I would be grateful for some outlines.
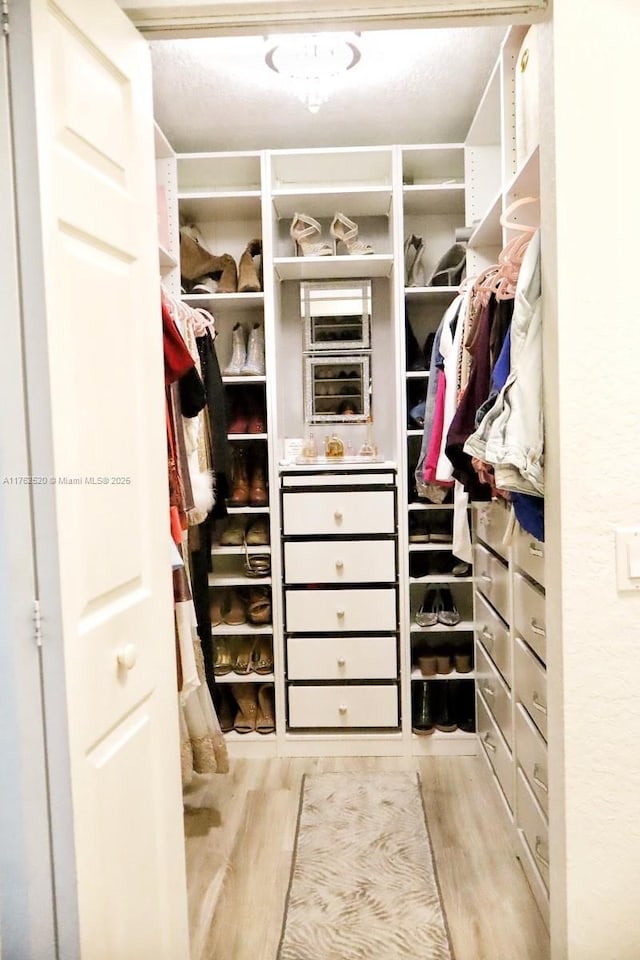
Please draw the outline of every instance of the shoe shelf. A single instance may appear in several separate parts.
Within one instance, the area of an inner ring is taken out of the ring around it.
[[[245,376],[239,375],[228,375],[226,376],[222,376],[222,382],[226,385],[243,385],[245,386],[255,384],[262,384],[266,383],[266,375],[249,375]]]
[[[241,574],[228,574],[230,573],[218,574],[214,572],[209,574],[208,583],[209,587],[253,586],[272,585],[271,576],[259,577],[248,577]]]
[[[403,198],[405,215],[423,215],[464,214],[465,208],[465,184],[461,182],[450,183],[407,185],[403,185]]]
[[[234,730],[230,730],[224,734],[226,742],[236,743],[243,742],[262,742],[276,739],[276,735],[275,732],[262,734],[257,732],[249,732],[241,734]]]
[[[435,541],[433,542],[410,542],[410,549],[414,552],[431,552],[435,551],[444,552],[451,552],[453,544],[452,541],[448,541],[444,542],[440,541]]]
[[[394,264],[393,254],[370,254],[372,255],[351,256],[293,257],[275,258],[273,264],[276,275],[281,280],[362,279],[387,278],[391,276]]]
[[[459,292],[459,287],[453,286],[418,286],[414,287],[405,287],[405,299],[409,301],[423,301],[444,302],[452,300]]]
[[[443,583],[447,584],[454,583],[473,583],[475,579],[471,576],[457,577],[450,573],[445,573],[441,574],[431,574],[420,577],[409,577],[409,584],[432,584]]]
[[[232,671],[226,674],[216,675],[216,683],[275,683],[275,676],[273,673],[265,674],[259,674],[252,672],[245,674],[238,674]]]
[[[264,306],[264,292],[255,293],[195,294],[183,294],[181,299],[189,305],[195,307],[202,307],[213,310],[224,308],[225,312],[242,311],[249,309],[260,308]]]
[[[339,187],[317,187],[303,190],[297,189],[277,189],[272,192],[272,201],[275,212],[279,219],[292,218],[297,211],[305,211],[316,218],[331,217],[338,211],[344,210],[351,217],[376,216],[388,216],[391,208],[391,190],[389,186],[356,186]]]
[[[423,436],[425,430],[417,428],[407,428],[406,433],[407,437],[418,437]]]
[[[233,555],[244,556],[245,550],[244,545],[237,546],[231,545],[217,545],[213,544],[211,551],[212,555],[221,556],[231,556]],[[247,544],[247,550],[249,554],[254,553],[271,553],[271,548],[269,544],[261,545],[254,545]]]
[[[408,503],[408,511],[441,511],[446,510],[453,511],[453,504],[449,503],[440,504],[428,502],[417,502],[416,501]]]
[[[211,627],[212,636],[256,635],[261,634],[265,634],[269,635],[273,633],[273,624],[255,625],[248,622],[241,624],[221,624]],[[259,586],[260,582],[253,580],[252,585]]]
[[[428,380],[430,375],[428,370],[419,370],[417,371],[406,371],[405,376],[407,380]]]
[[[254,222],[260,220],[261,212],[261,194],[259,190],[240,191],[236,192],[208,191],[179,191],[178,200],[181,218],[200,222],[205,221],[249,221]]]
[[[268,433],[242,433],[234,434],[232,433],[227,435],[227,440],[232,442],[261,440],[263,441],[268,439]]]
[[[413,622],[410,629],[412,634],[416,633],[428,635],[433,634],[456,632],[474,632],[474,621],[461,621],[453,626],[447,626],[439,623],[429,627],[421,627]]]
[[[411,673],[411,680],[430,681],[442,681],[459,679],[460,680],[474,680],[476,675],[474,670],[463,673],[459,672],[454,669],[448,674],[437,674],[430,676],[426,676],[421,672],[419,668],[413,667]]]
[[[257,507],[251,506],[234,507],[234,506],[227,504],[227,510],[228,514],[268,514],[270,511],[268,506]],[[250,436],[255,437],[255,434]]]

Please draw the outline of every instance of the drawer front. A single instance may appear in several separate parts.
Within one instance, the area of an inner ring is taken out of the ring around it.
[[[508,568],[503,562],[480,544],[474,544],[474,576],[478,590],[486,597],[499,613],[505,622],[509,623],[509,612],[508,599],[509,595]]]
[[[513,616],[515,633],[531,647],[542,660],[546,663],[546,636],[545,597],[543,593],[531,584],[520,574],[516,572],[514,576],[514,607]]]
[[[547,736],[547,713],[546,672],[544,668],[521,640],[515,639],[515,658],[514,671],[515,677],[514,688],[516,700],[523,704],[535,724],[546,740]]]
[[[544,557],[544,544],[528,534],[520,528],[514,537],[512,545],[513,551],[512,555],[514,563],[522,569],[533,579],[543,586],[545,582]]]
[[[286,620],[286,629],[290,632],[326,632],[333,633],[347,631],[359,632],[364,631],[392,631],[396,629],[396,594],[393,588],[364,590],[285,590]]]
[[[476,700],[478,733],[480,741],[499,782],[510,808],[514,809],[513,786],[513,762],[511,754],[480,694],[476,694]]]
[[[365,541],[332,541],[286,542],[284,546],[285,583],[325,583],[396,582],[395,544],[393,540]]]
[[[395,637],[339,637],[289,637],[287,642],[288,664],[287,674],[290,680],[318,679],[337,680],[370,679],[395,679],[397,675],[397,653]]]
[[[285,535],[395,533],[394,491],[382,491],[339,491],[292,493],[283,493],[283,531]]]
[[[547,745],[521,704],[516,705],[516,738],[518,762],[524,772],[530,787],[540,804],[544,812],[548,817],[548,776]]]
[[[535,864],[547,889],[549,888],[549,850],[547,822],[534,797],[521,770],[518,770],[517,781],[517,823],[523,833]]]
[[[494,719],[510,747],[513,747],[512,704],[511,694],[482,648],[483,647],[476,645],[476,682],[485,702],[490,710]]]
[[[291,728],[302,727],[306,728],[327,727],[347,728],[352,727],[398,727],[398,694],[396,685],[356,686],[288,686],[289,724]]]
[[[482,643],[505,680],[508,686],[511,686],[511,676],[512,664],[511,645],[508,627],[504,623],[491,606],[480,594],[476,592],[475,599],[475,616],[477,637]]]
[[[502,543],[509,517],[509,509],[507,504],[500,500],[495,500],[490,503],[484,504],[477,508],[476,521],[476,528],[477,536],[494,549],[497,553],[506,558],[506,549]]]

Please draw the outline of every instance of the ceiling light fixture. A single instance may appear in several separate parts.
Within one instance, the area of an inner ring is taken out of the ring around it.
[[[265,56],[267,66],[290,82],[296,95],[311,113],[317,113],[323,103],[328,99],[339,77],[355,66],[360,61],[360,52],[354,41],[356,35],[322,33],[307,35],[295,35],[267,39],[270,46]]]

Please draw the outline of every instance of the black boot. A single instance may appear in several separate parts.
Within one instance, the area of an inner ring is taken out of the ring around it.
[[[413,681],[412,686],[412,732],[419,735],[429,735],[433,733],[434,727],[434,694],[437,683],[432,684],[427,681]]]
[[[435,720],[436,729],[445,732],[454,732],[457,728],[455,693],[454,685],[457,681],[440,681],[438,684],[441,688]]]
[[[453,693],[454,709],[458,727],[461,731],[471,733],[475,732],[476,728],[475,717],[475,685],[473,680],[453,680],[449,682],[454,688]]]

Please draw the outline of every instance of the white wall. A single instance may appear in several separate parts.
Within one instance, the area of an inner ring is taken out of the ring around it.
[[[543,171],[543,202],[557,196],[557,300],[550,296],[545,314],[549,505],[547,573],[551,636],[563,641],[552,645],[550,672],[555,678],[551,694],[552,938],[553,960],[638,960],[640,950],[640,596],[616,591],[614,527],[640,523],[640,298],[635,289],[640,218],[638,92],[638,59],[640,51],[640,8],[636,0],[555,0],[553,30],[555,77],[546,72],[546,81],[554,87],[556,155]],[[552,244],[545,244],[545,289],[552,292],[554,268]]]

